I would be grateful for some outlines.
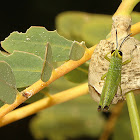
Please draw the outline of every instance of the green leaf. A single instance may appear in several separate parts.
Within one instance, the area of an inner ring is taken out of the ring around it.
[[[84,41],[88,43],[86,44],[93,45],[99,43],[100,40],[106,39],[106,37],[109,33],[111,29],[112,21],[111,16],[103,15],[96,15],[91,21],[84,25],[83,26],[81,35]]]
[[[70,39],[81,41],[84,40],[89,46],[93,45],[97,43],[102,39],[105,39],[107,35],[110,31],[112,22],[112,20],[111,16],[107,15],[96,14],[92,14],[81,12],[63,12],[65,13],[61,13],[56,19],[56,25],[59,33],[64,36]]]
[[[96,14],[87,13],[83,12],[75,12],[69,11],[71,12],[64,12],[58,15],[56,19],[56,25],[58,32],[59,33],[69,39],[75,40],[82,41],[84,40],[88,46],[91,46],[97,43],[99,43],[99,41],[105,39],[106,37],[109,33],[111,29],[112,21],[112,16],[108,15]],[[139,22],[140,17],[140,13],[138,12],[133,12],[132,15],[132,22],[133,24]],[[136,39],[140,39],[140,35],[135,35]]]
[[[75,83],[81,83],[87,81],[88,77],[88,63],[84,63],[84,64],[78,67],[65,75],[64,77],[68,80]]]
[[[11,67],[13,71],[16,81],[16,86],[19,88],[28,86],[32,84],[38,80],[40,79],[41,75],[41,71],[43,64],[43,60],[39,57],[33,54],[27,53],[26,52],[14,51],[13,54],[6,56],[8,55],[2,55],[4,54],[0,53],[0,61],[6,61]]]
[[[56,62],[69,60],[69,55],[71,46],[73,42],[68,40],[61,36],[55,31],[48,31],[43,27],[30,27],[32,28],[28,29],[26,33],[21,33],[15,32],[11,33],[11,35],[3,41],[2,42],[2,47],[8,52],[13,54],[11,55],[6,55],[2,53],[0,55],[0,60],[3,60],[10,64],[13,70],[16,79],[17,87],[19,88],[26,87],[32,84],[38,80],[40,79],[41,73],[41,67],[43,62],[42,59],[44,59],[45,49],[46,49],[47,41],[50,45],[49,44],[47,48],[47,52],[45,58],[46,60],[45,60],[43,68],[42,77],[41,77],[44,82],[48,81],[51,75],[52,71],[52,65],[55,63],[51,61],[55,61]],[[79,51],[82,56],[82,52],[83,53],[81,48],[79,46]]]
[[[50,78],[52,73],[53,66],[52,65],[52,52],[51,47],[49,43],[47,43],[45,54],[44,62],[42,71],[41,75],[41,79],[43,82],[47,82]]]
[[[86,96],[83,96],[63,104],[61,104],[52,108],[47,109],[40,112],[35,116],[31,122],[30,127],[32,129],[30,129],[33,135],[36,139],[44,139],[46,138],[50,140],[66,140],[69,138],[76,138],[84,136],[95,137],[99,136],[99,135],[102,130],[104,122],[104,120],[101,115],[101,114],[97,112],[97,103],[93,102],[89,95],[84,95]]]
[[[71,11],[67,12],[64,12],[59,14],[56,18],[56,27],[58,32],[62,35],[69,39],[80,41],[83,41],[81,36],[82,26],[90,21],[90,16],[87,15],[89,14],[82,12],[76,12]]]
[[[76,61],[82,58],[84,54],[86,49],[85,44],[84,42],[79,43],[79,42],[74,41],[71,48],[70,53],[70,59]]]
[[[72,44],[72,41],[70,41],[61,36],[55,31],[49,31],[47,30],[43,27],[30,27],[27,31],[26,33],[22,33],[14,32],[10,34],[10,36],[3,41],[1,42],[2,46],[7,52],[12,53],[13,53],[14,50],[22,51],[32,53],[38,56],[39,56],[43,59],[44,59],[45,49],[48,41],[52,47],[53,62],[54,61],[64,61],[69,59],[69,54],[70,48]]]
[[[3,61],[1,61],[0,64],[0,101],[4,102],[2,103],[12,104],[16,98],[16,95],[18,91],[17,92],[15,78],[12,70],[10,66],[10,65]]]

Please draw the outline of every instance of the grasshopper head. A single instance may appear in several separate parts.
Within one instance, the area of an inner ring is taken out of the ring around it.
[[[118,41],[117,32],[117,28],[116,31],[116,49],[111,51],[111,56],[114,56],[122,59],[122,55],[123,55],[121,51],[120,50],[122,45],[125,41],[132,33],[126,36],[121,43],[118,50]]]
[[[117,49],[116,50],[112,50],[111,52],[111,56],[114,56],[122,59],[122,55],[123,55],[121,51]]]

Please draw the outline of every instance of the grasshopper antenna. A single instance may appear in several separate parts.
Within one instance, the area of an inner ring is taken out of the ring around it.
[[[120,45],[119,50],[120,50],[122,45],[126,40],[132,33],[129,34],[125,37]]]
[[[116,50],[118,47],[118,39],[117,32],[117,28],[116,30]]]

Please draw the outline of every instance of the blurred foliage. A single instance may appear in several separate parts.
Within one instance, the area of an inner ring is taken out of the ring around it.
[[[139,21],[140,17],[140,13],[138,12],[133,12],[132,15],[132,25],[138,22],[140,22],[140,19]],[[136,39],[140,40],[140,34],[138,34],[134,36]]]
[[[69,39],[81,41],[85,41],[88,46],[91,46],[97,43],[106,36],[109,32],[111,28],[111,24],[112,20],[111,21],[111,16],[106,15],[92,14],[81,12],[65,12],[60,14],[59,14],[57,18],[56,19],[56,27],[58,32],[62,35]]]
[[[32,26],[24,33],[15,32],[11,33],[9,37],[8,37],[3,41],[1,43],[2,47],[8,52],[12,54],[14,50],[22,51],[31,53],[41,57],[43,60],[44,58],[45,51],[46,47],[48,41],[52,47],[52,49],[53,61],[55,62],[69,60],[69,54],[70,48],[72,44],[72,41],[68,40],[61,36],[55,31],[49,31],[44,28],[46,27],[42,27]]]
[[[117,123],[115,127],[115,129],[113,135],[113,140],[125,140],[123,139],[127,140],[131,140],[134,139],[131,126],[130,121],[130,120],[129,116],[128,111],[126,103],[125,106],[124,106],[120,116],[119,117],[117,121]],[[139,113],[140,111],[140,95],[136,95],[135,97],[137,106],[138,108]]]
[[[70,72],[65,75],[64,77],[68,80],[75,83],[79,83],[86,82],[88,78],[88,68],[89,64],[87,63],[85,63],[83,64]]]
[[[105,39],[106,37],[109,33],[111,29],[112,20],[112,16],[110,15],[96,14],[92,14],[81,12],[75,12],[69,11],[71,12],[65,12],[58,15],[56,19],[56,26],[58,33],[59,33],[69,39],[81,41],[85,41],[87,45],[88,46],[90,47],[98,43],[100,42],[98,41]],[[140,13],[136,12],[133,12],[132,15],[132,24],[139,22],[140,17]],[[135,35],[136,39],[140,39],[140,35]]]
[[[36,117],[35,116],[31,122],[30,126],[32,133],[36,139],[42,139],[47,138],[50,140],[65,140],[68,138],[77,138],[81,136],[83,136],[96,137],[100,135],[102,128],[104,124],[104,120],[100,113],[97,113],[97,103],[93,102],[89,95],[85,95],[85,96],[80,97],[71,101],[64,103],[48,109],[42,111],[38,113]]]

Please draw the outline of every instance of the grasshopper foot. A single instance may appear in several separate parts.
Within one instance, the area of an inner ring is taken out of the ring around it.
[[[102,109],[100,105],[99,105],[97,110],[98,110],[99,113]]]
[[[103,109],[104,112],[108,112],[109,110],[109,106],[105,106]]]

